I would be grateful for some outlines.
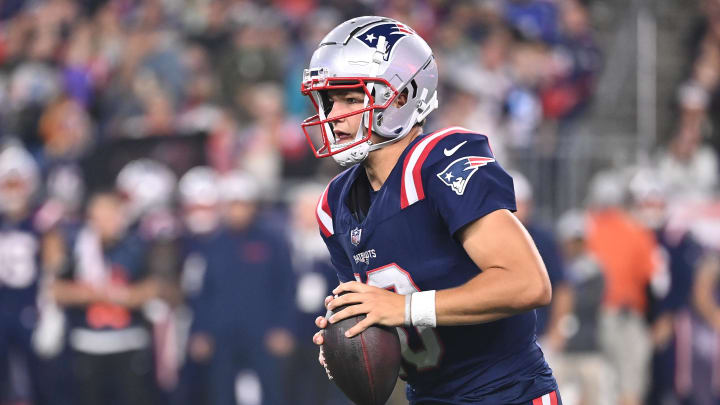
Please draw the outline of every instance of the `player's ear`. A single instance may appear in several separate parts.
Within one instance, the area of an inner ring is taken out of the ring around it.
[[[394,100],[393,105],[398,108],[401,107],[407,103],[408,95],[408,91],[409,90],[405,89],[397,96],[398,97]]]

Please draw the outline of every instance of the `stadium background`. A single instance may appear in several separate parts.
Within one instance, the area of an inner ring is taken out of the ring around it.
[[[712,302],[720,237],[718,189],[720,42],[720,1],[602,0],[349,1],[133,0],[39,1],[7,0],[0,3],[0,135],[5,165],[0,157],[0,200],[8,199],[19,181],[32,185],[32,229],[41,246],[30,300],[14,303],[14,291],[30,287],[10,281],[9,253],[0,260],[0,359],[10,364],[9,372],[0,372],[0,404],[80,404],[71,309],[56,297],[55,281],[74,279],[52,266],[52,241],[73,245],[74,231],[91,222],[84,213],[92,195],[115,188],[122,197],[129,232],[138,232],[148,253],[142,267],[157,286],[135,311],[148,322],[152,403],[258,404],[258,374],[266,389],[277,393],[276,403],[345,403],[325,380],[311,342],[312,320],[329,281],[323,250],[313,235],[314,199],[339,167],[314,158],[298,124],[312,113],[310,104],[299,92],[301,73],[321,37],[341,21],[358,15],[386,15],[409,25],[428,41],[437,56],[440,70],[440,108],[430,116],[426,131],[458,124],[488,135],[500,163],[529,181],[518,181],[518,195],[533,207],[526,224],[543,230],[541,253],[556,250],[555,259],[545,259],[561,297],[572,297],[546,314],[547,330],[540,337],[559,373],[581,353],[597,362],[599,388],[569,373],[559,381],[566,404],[579,403],[585,389],[603,389],[601,403],[670,403],[711,404],[720,399],[720,313]],[[567,345],[578,332],[578,320],[600,336],[608,326],[596,315],[605,311],[642,312],[640,337],[619,348],[600,338],[588,347]],[[565,245],[576,242],[600,264],[606,289],[643,297],[635,309],[608,297],[592,301]],[[226,257],[216,270],[208,256],[223,256],[222,242],[199,243],[205,236],[237,222],[234,233],[259,232],[263,245],[239,236],[235,246],[249,257]],[[268,288],[260,300],[246,286],[259,279],[224,272],[224,266],[240,269],[248,259],[267,273]],[[637,363],[647,371],[647,384],[630,372],[635,389],[622,386],[624,371],[613,359],[646,350]],[[614,211],[636,231],[653,235],[650,247],[632,245],[639,239],[603,222],[602,212]],[[652,251],[654,270],[642,275],[633,252]],[[105,398],[100,403],[123,403],[110,377]],[[629,288],[616,274],[635,271],[639,280]],[[239,343],[238,334],[258,329],[252,345]],[[217,324],[235,322],[237,330],[228,331]],[[74,260],[72,247],[57,250]],[[0,231],[9,236],[13,226],[5,224]],[[222,363],[217,357],[244,358]]]

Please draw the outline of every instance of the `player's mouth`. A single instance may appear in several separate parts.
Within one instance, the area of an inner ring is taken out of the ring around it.
[[[346,132],[335,129],[334,132],[336,140],[336,144],[342,144],[347,143],[354,140],[354,136]]]

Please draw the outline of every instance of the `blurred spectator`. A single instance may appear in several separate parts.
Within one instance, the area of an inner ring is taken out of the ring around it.
[[[561,30],[555,41],[551,41],[551,57],[548,61],[550,76],[540,91],[545,118],[560,120],[559,135],[564,136],[572,135],[567,127],[588,105],[594,90],[595,79],[600,67],[600,56],[592,36],[588,13],[584,6],[576,0],[568,0],[561,3],[560,12]]]
[[[0,403],[12,403],[29,402],[44,403],[47,399],[42,397],[39,375],[39,362],[31,344],[33,333],[38,317],[37,299],[41,276],[41,236],[34,223],[34,198],[39,185],[39,172],[36,164],[27,151],[15,143],[8,143],[0,148]]]
[[[190,354],[199,360],[209,359],[209,404],[281,404],[281,360],[292,351],[294,342],[289,331],[293,280],[288,243],[258,215],[259,186],[249,175],[239,172],[229,172],[218,182],[219,197],[223,205],[225,227],[205,245],[208,250],[201,291],[197,300],[189,346]]]
[[[56,165],[48,174],[45,185],[46,193],[46,199],[38,211],[36,221],[37,226],[44,232],[59,226],[63,226],[80,223],[82,215],[82,207],[85,197],[85,185],[81,169],[74,163]]]
[[[292,260],[297,282],[295,287],[294,316],[296,346],[288,365],[284,381],[286,395],[285,402],[301,405],[316,405],[345,404],[347,400],[327,376],[322,368],[317,366],[318,347],[312,343],[312,337],[317,331],[314,321],[317,316],[325,315],[324,299],[339,282],[327,250],[317,229],[317,220],[315,214],[318,200],[324,189],[324,185],[309,183],[288,191],[288,200],[292,225],[289,230],[289,237],[292,248]]]
[[[136,227],[148,237],[162,231],[155,228],[164,225],[153,222],[154,214],[164,214],[172,201],[176,184],[176,178],[173,172],[163,164],[151,159],[144,158],[128,162],[119,172],[116,181],[117,190],[126,203],[128,218],[128,225]]]
[[[90,119],[86,111],[79,102],[71,98],[61,97],[47,107],[40,118],[38,131],[43,141],[43,148],[42,161],[44,168],[48,170],[57,164],[68,163],[79,160],[88,150],[92,145],[93,137]]]
[[[646,290],[658,267],[656,260],[657,244],[652,233],[634,220],[622,206],[625,186],[617,175],[607,172],[601,172],[591,181],[589,195],[589,213],[587,239],[589,249],[599,262],[604,272],[606,284],[601,321],[601,344],[618,379],[619,387],[619,404],[624,405],[640,404],[645,394],[648,382],[648,372],[651,350],[650,336],[645,316],[647,305]]]
[[[417,33],[424,38],[432,38],[436,17],[435,13],[431,6],[430,2],[426,1],[398,0],[391,0],[380,4],[376,11],[376,15],[380,15],[395,19],[411,27],[417,27]]]
[[[543,115],[543,109],[537,90],[547,75],[546,68],[537,68],[547,66],[549,58],[547,50],[542,44],[527,41],[518,43],[513,47],[511,64],[514,81],[506,96],[504,107],[504,115],[507,146],[527,155],[528,149],[539,143],[536,139]]]
[[[268,81],[280,81],[283,77],[283,72],[286,62],[284,58],[287,46],[286,34],[280,29],[281,17],[271,10],[266,8],[265,14],[256,16],[253,20],[244,21],[235,29],[230,46],[218,61],[217,71],[221,80],[226,85],[221,88],[222,101],[227,105],[234,106],[241,120],[249,119],[249,111],[257,100],[247,94],[247,89],[255,84]]]
[[[86,224],[74,235],[67,235],[65,265],[54,284],[53,293],[58,303],[66,308],[69,322],[69,345],[73,352],[73,368],[77,404],[91,404],[106,403],[113,399],[119,404],[154,404],[156,400],[151,330],[141,311],[142,306],[157,295],[157,285],[152,276],[147,274],[145,264],[147,250],[144,241],[135,233],[129,231],[126,213],[119,197],[110,192],[99,192],[90,197],[86,212]]]
[[[677,229],[668,225],[668,190],[663,182],[651,169],[640,169],[634,175],[630,183],[635,215],[644,225],[655,232],[668,272],[668,280],[654,279],[652,285],[649,318],[652,323],[653,355],[652,381],[647,401],[651,403],[688,403],[697,404],[714,403],[717,399],[711,382],[714,371],[705,350],[701,350],[703,333],[707,330],[692,309],[692,297],[693,281],[697,271],[709,265],[707,253],[687,229]]]
[[[188,171],[181,179],[178,186],[182,215],[186,233],[193,236],[198,235],[206,235],[211,233],[217,229],[220,224],[219,201],[219,191],[217,187],[218,176],[211,168],[198,166]]]
[[[306,117],[315,113],[308,108],[312,105],[308,103],[307,98],[298,91],[298,83],[309,60],[320,42],[331,30],[341,22],[339,10],[328,7],[318,7],[313,13],[302,20],[298,29],[298,34],[292,44],[291,52],[288,58],[288,67],[285,79],[285,94],[288,116]]]
[[[712,101],[720,79],[720,54],[717,50],[717,44],[720,44],[720,38],[714,34],[711,28],[701,46],[699,58],[694,62],[690,78],[680,86],[677,99],[679,106],[679,119],[674,136],[667,147],[658,156],[660,174],[666,181],[668,187],[676,191],[673,199],[697,200],[709,197],[718,183],[718,151],[713,152],[710,147],[703,144],[709,109],[714,107]],[[720,5],[713,1],[707,1],[703,3],[712,12],[708,14],[712,22],[720,16]],[[720,24],[720,19],[710,24]]]
[[[541,40],[545,42],[552,43],[557,39],[558,21],[558,15],[559,13],[557,3],[551,0],[508,0],[504,2],[504,15],[509,24],[519,31],[525,36],[537,40]]]
[[[218,177],[215,171],[208,167],[199,166],[191,169],[182,176],[178,185],[181,214],[185,230],[182,240],[182,253],[181,287],[189,313],[185,322],[185,327],[181,333],[181,341],[187,342],[180,378],[174,403],[179,405],[209,403],[210,378],[208,368],[213,348],[213,340],[209,332],[197,326],[208,320],[196,318],[208,315],[202,313],[203,299],[202,294],[207,271],[214,270],[207,266],[213,262],[212,255],[217,252],[212,248],[218,244],[217,238],[221,236],[220,228],[220,199],[217,183]]]
[[[720,52],[718,48],[720,41],[720,4],[715,0],[701,0],[698,15],[691,25],[692,31],[686,48],[689,52],[686,58],[690,61],[685,83],[681,86],[679,99],[682,121],[691,121],[689,126],[695,127],[698,132],[702,128],[709,135],[709,140],[714,147],[716,153],[720,153],[720,138],[718,134],[720,127],[719,115],[720,107]],[[683,122],[682,126],[686,126]]]
[[[517,208],[516,216],[523,224],[534,241],[546,267],[553,291],[553,299],[550,305],[535,310],[537,318],[536,327],[536,333],[544,349],[551,357],[553,353],[563,351],[566,343],[566,336],[562,329],[562,322],[572,310],[574,298],[573,292],[567,279],[565,267],[558,244],[551,229],[545,227],[538,223],[533,216],[533,197],[532,186],[523,174],[511,170],[515,192]]]
[[[667,150],[661,152],[658,165],[658,175],[667,180],[668,186],[674,190],[674,199],[681,200],[681,199],[690,200],[705,199],[711,196],[718,183],[718,157],[709,147],[702,145],[702,139],[698,133],[679,133],[671,142]]]
[[[563,255],[566,260],[567,278],[576,298],[571,312],[559,322],[561,331],[567,340],[563,352],[552,358],[552,367],[559,384],[563,389],[564,402],[590,405],[610,403],[615,403],[613,384],[614,376],[600,346],[600,314],[605,288],[604,276],[600,265],[590,252],[586,244],[586,214],[579,211],[568,211],[558,220],[558,232],[562,245]]]
[[[692,349],[678,357],[680,364],[676,365],[679,370],[680,379],[675,381],[694,404],[712,404],[717,403],[720,396],[717,389],[716,379],[719,372],[717,359],[719,355],[717,346],[709,342],[717,342],[720,337],[720,305],[717,298],[720,281],[720,260],[715,252],[706,257],[700,265],[693,286],[692,298],[693,306],[696,312],[694,317],[686,320],[683,332],[678,339],[688,339]]]
[[[481,46],[474,48],[475,53],[470,60],[455,60],[446,67],[452,85],[464,92],[470,93],[475,98],[475,108],[459,122],[466,123],[472,119],[472,125],[481,125],[472,129],[481,133],[486,134],[493,140],[493,145],[501,150],[505,149],[501,146],[506,142],[501,131],[501,122],[503,110],[507,94],[512,85],[512,78],[509,63],[509,56],[512,45],[512,38],[507,30],[503,28],[496,28],[487,35]],[[442,109],[457,108],[456,102],[450,105],[441,106]]]
[[[239,134],[237,158],[239,168],[259,179],[264,179],[260,185],[262,196],[268,197],[279,194],[282,179],[291,180],[298,177],[307,177],[312,175],[319,162],[312,154],[299,124],[299,120],[293,119],[285,115],[283,94],[279,86],[271,83],[261,83],[251,87],[248,92],[248,97],[254,101],[248,107],[254,123]]]

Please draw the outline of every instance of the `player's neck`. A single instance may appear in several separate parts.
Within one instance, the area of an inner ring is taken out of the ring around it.
[[[376,191],[379,190],[387,179],[390,173],[395,166],[400,156],[407,147],[416,137],[422,133],[422,127],[413,127],[410,133],[405,137],[399,141],[381,148],[370,153],[367,159],[364,163],[365,170],[372,189]]]

